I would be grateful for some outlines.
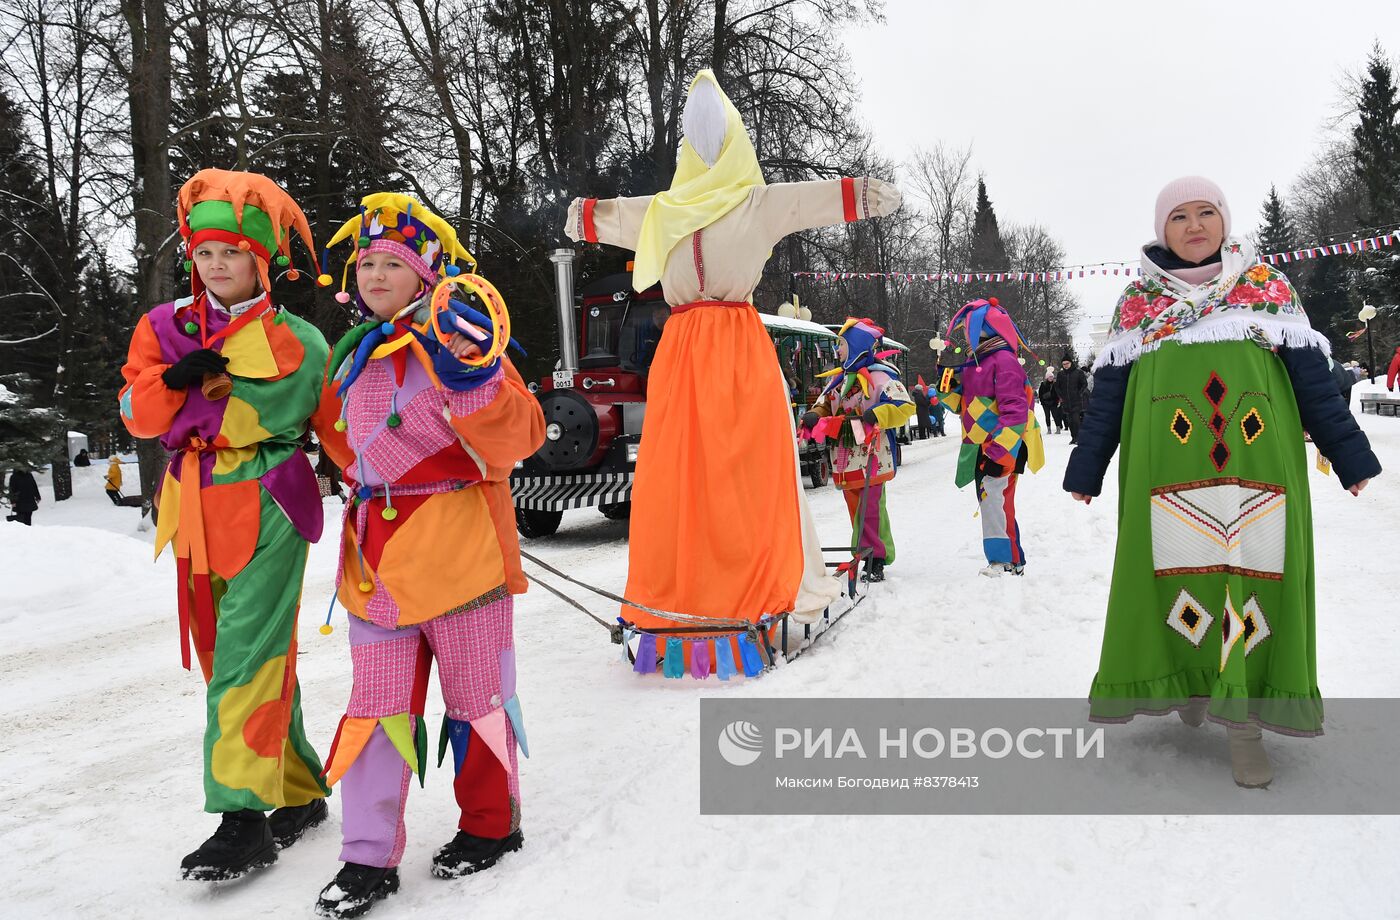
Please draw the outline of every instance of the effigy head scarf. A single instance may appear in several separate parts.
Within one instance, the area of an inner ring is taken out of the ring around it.
[[[716,221],[747,199],[753,187],[766,185],[753,146],[739,113],[719,86],[711,70],[705,69],[697,74],[688,92],[693,95],[703,83],[717,93],[725,115],[725,136],[713,165],[708,164],[688,139],[683,139],[673,180],[669,190],[654,195],[643,220],[637,245],[633,279],[634,290],[642,291],[659,281],[670,253],[681,240]]]
[[[189,254],[202,243],[217,242],[234,245],[254,255],[263,291],[270,293],[272,288],[269,266],[274,259],[281,266],[289,266],[292,230],[300,235],[309,252],[314,253],[315,249],[307,219],[290,195],[271,179],[261,174],[210,168],[199,171],[180,188],[177,197],[178,230]],[[190,255],[184,265],[191,275],[192,294],[197,297],[205,291],[203,281]],[[300,273],[294,268],[285,272],[289,280],[296,280]],[[329,276],[322,275],[316,280],[324,286],[331,283]]]

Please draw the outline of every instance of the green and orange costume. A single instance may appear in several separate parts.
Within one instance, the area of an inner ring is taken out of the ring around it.
[[[309,250],[312,246],[306,219],[292,199],[271,180],[255,174],[203,169],[179,192],[179,229],[189,251],[206,241],[231,243],[255,254],[264,294],[241,310],[224,308],[207,291],[191,262],[193,296],[155,307],[140,320],[131,340],[120,399],[121,418],[133,436],[158,439],[172,455],[159,492],[156,555],[172,544],[177,561],[180,634],[184,667],[191,667],[190,641],[207,683],[207,725],[204,738],[205,810],[214,813],[303,805],[327,794],[319,759],[304,735],[296,674],[296,626],[309,543],[319,539],[324,518],[314,472],[300,447],[309,419],[317,408],[329,349],[318,329],[271,303],[269,263],[287,264],[291,230],[299,231]],[[198,386],[170,389],[161,376],[184,355],[207,347],[226,357],[231,392],[211,398]]]

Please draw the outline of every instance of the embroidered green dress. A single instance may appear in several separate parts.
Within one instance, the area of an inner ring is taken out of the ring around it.
[[[1323,711],[1316,675],[1314,572],[1309,473],[1300,413],[1278,346],[1327,348],[1325,339],[1312,329],[1288,280],[1237,245],[1226,250],[1221,280],[1183,293],[1151,279],[1133,283],[1123,295],[1113,326],[1117,334],[1098,363],[1130,364],[1121,425],[1118,539],[1099,669],[1090,690],[1091,719],[1123,722],[1137,714],[1167,712],[1207,696],[1210,717],[1238,724],[1257,719],[1262,726],[1291,734],[1320,735]]]
[[[1321,729],[1322,705],[1316,681],[1312,524],[1306,455],[1298,409],[1283,362],[1273,353],[1247,340],[1183,345],[1169,340],[1136,361],[1129,378],[1120,457],[1119,535],[1100,665],[1091,690],[1091,715],[1097,719],[1124,719],[1137,712],[1170,709],[1194,697],[1210,697],[1209,714],[1240,724],[1252,715],[1271,727],[1313,735]]]

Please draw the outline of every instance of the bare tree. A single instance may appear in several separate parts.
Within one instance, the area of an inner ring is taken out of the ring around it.
[[[916,149],[905,167],[912,205],[922,212],[926,225],[934,271],[951,272],[968,265],[977,175],[972,167],[971,148],[940,143],[929,149]],[[951,280],[934,281],[933,327],[938,327],[959,305],[961,294]]]

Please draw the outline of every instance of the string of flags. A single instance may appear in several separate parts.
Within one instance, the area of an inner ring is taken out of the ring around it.
[[[819,281],[892,279],[905,281],[948,282],[961,284],[976,283],[1028,282],[1036,283],[1055,282],[1093,277],[1132,277],[1141,275],[1141,269],[1137,262],[1104,262],[1035,271],[965,272],[862,272],[840,271],[800,271],[792,273],[793,277],[808,277]],[[1316,245],[1288,251],[1263,255],[1262,259],[1273,266],[1336,255],[1351,255],[1393,246],[1400,237],[1400,230],[1366,238],[1360,238],[1341,243]]]

